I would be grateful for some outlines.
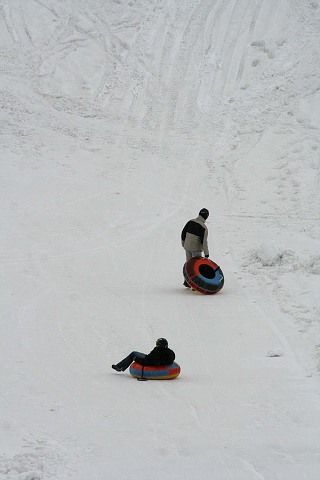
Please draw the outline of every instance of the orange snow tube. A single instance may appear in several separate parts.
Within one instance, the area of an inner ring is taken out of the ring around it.
[[[193,257],[185,263],[183,270],[183,274],[186,281],[192,288],[203,294],[213,294],[219,292],[222,288],[224,284],[224,276],[222,270],[218,265],[208,258],[198,257]]]
[[[140,379],[157,380],[161,380],[174,379],[179,375],[181,370],[179,365],[175,362],[169,365],[157,366],[143,366],[136,362],[133,362],[130,367],[130,374],[134,377]]]

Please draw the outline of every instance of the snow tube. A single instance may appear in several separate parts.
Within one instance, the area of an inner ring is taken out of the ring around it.
[[[224,284],[224,277],[223,273],[218,265],[208,258],[198,257],[193,257],[185,263],[183,270],[183,274],[186,281],[192,288],[203,294],[213,294],[219,292],[222,288]]]
[[[130,373],[133,377],[138,378],[145,378],[149,380],[160,380],[171,379],[175,378],[179,375],[181,370],[179,365],[174,362],[170,365],[156,366],[143,366],[136,362],[133,362],[130,367]]]

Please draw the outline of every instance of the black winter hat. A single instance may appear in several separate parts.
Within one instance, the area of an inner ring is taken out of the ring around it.
[[[199,213],[199,215],[203,217],[206,220],[207,219],[209,215],[209,211],[205,208],[202,208]]]
[[[156,347],[157,347],[161,349],[167,348],[168,346],[168,341],[164,338],[161,338],[157,339],[156,343]]]

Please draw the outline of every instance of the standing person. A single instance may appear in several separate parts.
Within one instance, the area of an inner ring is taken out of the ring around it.
[[[133,361],[135,361],[141,365],[146,366],[154,366],[169,365],[173,363],[175,359],[175,354],[172,350],[168,348],[168,341],[164,338],[160,338],[156,340],[156,345],[152,351],[148,354],[140,352],[134,351],[117,364],[113,364],[112,368],[118,372],[123,372],[130,366]]]
[[[209,212],[206,208],[202,208],[199,213],[198,217],[194,219],[188,221],[182,231],[181,236],[181,240],[182,246],[186,252],[186,261],[193,257],[198,256],[202,256],[202,251],[207,259],[209,256],[208,241],[207,243],[208,234],[208,230],[205,222],[209,216]],[[185,280],[183,285],[189,288],[191,288]]]

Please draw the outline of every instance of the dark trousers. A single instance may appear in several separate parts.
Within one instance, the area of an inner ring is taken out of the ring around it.
[[[146,356],[146,354],[141,352],[133,351],[126,357],[117,364],[117,367],[121,368],[123,371],[127,369],[131,364],[134,360],[134,358],[135,356],[138,362],[139,360],[140,359],[144,359]]]

